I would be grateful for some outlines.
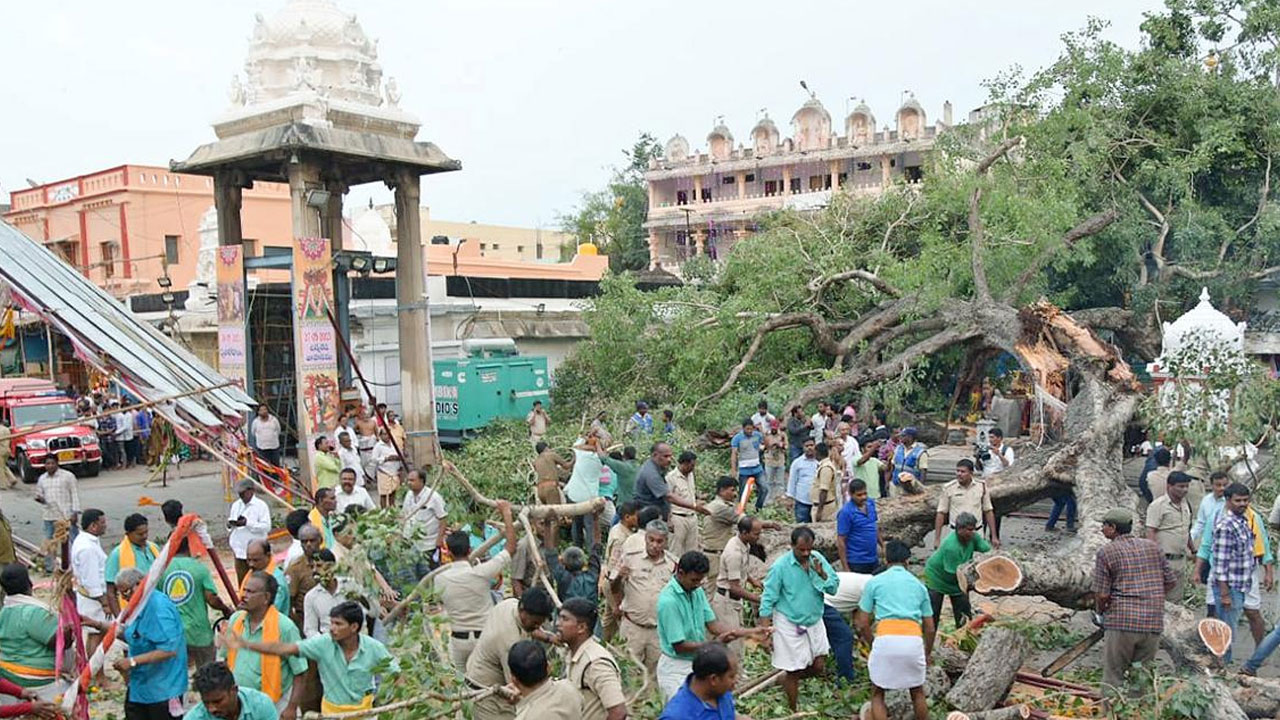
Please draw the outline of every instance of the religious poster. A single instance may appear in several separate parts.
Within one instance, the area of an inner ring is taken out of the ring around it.
[[[247,361],[245,310],[245,289],[242,247],[238,245],[218,246],[216,270],[218,338],[218,371],[228,379],[237,380],[243,385],[247,375],[246,369]]]
[[[330,241],[326,238],[300,238],[295,242],[293,261],[294,329],[296,351],[295,358],[300,400],[299,445],[311,449],[316,438],[334,427],[337,421],[340,404],[338,365],[338,341],[327,311],[334,303]]]

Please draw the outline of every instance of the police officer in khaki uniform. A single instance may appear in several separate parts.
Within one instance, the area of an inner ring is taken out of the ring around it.
[[[555,680],[550,675],[550,666],[543,646],[530,640],[516,642],[509,651],[506,660],[511,672],[512,684],[519,692],[520,697],[515,712],[515,720],[577,720],[582,717],[581,696],[568,680]]]
[[[1187,558],[1193,556],[1195,551],[1190,539],[1190,531],[1193,515],[1187,496],[1191,476],[1179,471],[1168,473],[1165,485],[1165,494],[1156,497],[1148,507],[1145,518],[1146,538],[1159,544],[1176,578],[1176,585],[1166,592],[1166,600],[1175,603],[1182,601],[1186,575]]]
[[[492,608],[482,630],[480,637],[466,663],[465,680],[472,689],[482,689],[507,684],[511,680],[507,654],[519,641],[531,639],[549,643],[554,642],[554,636],[540,628],[553,616],[554,606],[548,593],[538,586],[527,590],[519,600],[513,598],[504,600]],[[474,702],[473,720],[510,720],[516,716],[516,710],[506,701],[494,694]]]
[[[666,524],[660,520],[655,520],[646,525],[643,535],[638,533],[624,542],[620,564],[610,574],[611,590],[614,595],[621,595],[621,633],[627,643],[628,651],[635,661],[643,665],[656,683],[656,668],[660,652],[657,630],[657,598],[673,575],[676,559],[666,548],[670,532]],[[636,538],[641,538],[643,545],[637,550]]]
[[[623,692],[620,670],[612,654],[593,637],[592,633],[598,617],[595,603],[584,598],[569,598],[561,607],[558,625],[561,637],[567,648],[565,671],[566,680],[582,695],[582,720],[620,720],[627,716],[626,698]]]
[[[729,630],[741,628],[742,605],[744,601],[759,605],[760,593],[750,591],[747,586],[754,585],[758,590],[761,586],[755,564],[759,562],[750,552],[751,546],[758,542],[764,525],[760,520],[749,516],[741,516],[735,525],[736,534],[728,540],[721,554],[719,571],[715,583],[715,591],[711,598],[711,606],[721,626]],[[742,649],[742,642],[739,638],[729,645],[739,654]]]
[[[736,506],[739,484],[739,479],[726,475],[717,480],[715,496],[706,506],[709,514],[701,529],[701,541],[702,551],[711,560],[705,588],[710,596],[714,591],[719,569],[720,555],[728,541],[734,536],[736,523],[742,514],[737,512]]]
[[[678,558],[685,553],[697,549],[699,531],[697,513],[707,511],[697,500],[694,474],[697,458],[696,454],[686,450],[679,455],[676,466],[669,471],[665,478],[669,488],[669,497],[684,502],[672,502],[670,514],[670,526],[671,536],[668,550]]]
[[[984,481],[974,478],[974,466],[972,461],[966,458],[958,461],[956,468],[956,479],[945,484],[939,499],[935,521],[935,548],[940,546],[944,526],[952,527],[955,519],[962,513],[969,512],[976,518],[982,518],[984,522],[978,526],[977,531],[981,532],[985,527],[988,531],[989,539],[994,549],[999,549],[1000,543],[994,517],[993,507],[988,487]]]
[[[465,531],[455,531],[447,536],[446,545],[453,558],[451,565],[441,571],[434,581],[450,623],[449,653],[457,674],[464,674],[470,655],[477,644],[494,604],[490,590],[494,580],[499,577],[510,559],[509,548],[517,546],[510,504],[505,500],[498,500],[498,509],[503,517],[505,547],[493,557],[475,565],[470,564],[470,535]]]

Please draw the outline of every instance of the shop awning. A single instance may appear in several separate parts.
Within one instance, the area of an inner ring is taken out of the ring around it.
[[[0,292],[9,294],[6,302],[35,314],[72,342],[80,359],[116,380],[145,401],[157,401],[193,392],[174,401],[157,404],[156,410],[181,430],[210,436],[227,424],[236,425],[255,403],[252,398],[174,341],[134,315],[122,304],[36,241],[29,238],[7,223],[0,222]]]

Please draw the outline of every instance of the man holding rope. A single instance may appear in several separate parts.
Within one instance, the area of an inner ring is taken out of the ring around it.
[[[470,535],[465,531],[454,531],[446,540],[449,551],[454,559],[452,564],[437,575],[434,582],[450,622],[449,653],[455,669],[459,675],[465,673],[469,658],[478,643],[487,619],[495,606],[490,590],[492,584],[501,574],[510,559],[510,549],[515,547],[516,539],[510,503],[500,499],[496,505],[503,519],[504,547],[495,556],[474,566],[470,564]]]
[[[508,662],[508,655],[512,647],[522,640],[532,639],[554,644],[559,639],[541,629],[556,611],[550,596],[542,587],[532,587],[519,599],[506,599],[496,605],[490,612],[477,643],[466,664],[465,678],[468,685],[477,690],[507,684],[511,678]],[[508,702],[497,696],[492,695],[476,700],[472,720],[513,720],[515,711]]]

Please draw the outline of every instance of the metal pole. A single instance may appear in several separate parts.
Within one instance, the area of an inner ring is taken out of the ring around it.
[[[56,383],[55,372],[55,363],[54,346],[52,338],[52,334],[50,326],[46,322],[46,335],[49,366],[49,380]]]

